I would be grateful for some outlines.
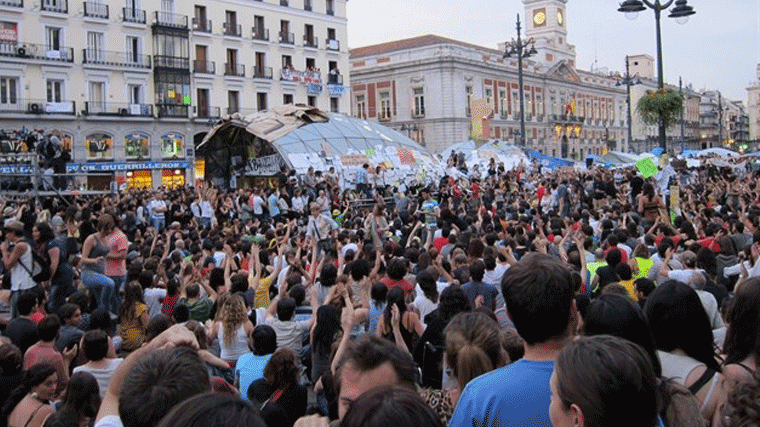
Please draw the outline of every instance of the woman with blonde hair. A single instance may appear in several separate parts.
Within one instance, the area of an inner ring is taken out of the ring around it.
[[[212,340],[218,338],[221,350],[220,354],[220,358],[224,360],[229,364],[230,368],[234,368],[239,357],[243,356],[249,352],[248,343],[248,338],[251,334],[253,330],[253,326],[248,317],[243,299],[238,295],[232,295],[222,304],[219,318],[213,325],[209,332],[209,339]]]
[[[444,369],[449,368],[450,374],[456,385],[446,390],[436,390],[426,389],[421,393],[423,397],[439,415],[444,425],[448,425],[461,393],[469,382],[474,378],[496,369],[506,364],[509,360],[506,353],[502,348],[499,324],[482,312],[462,312],[453,317],[444,330],[445,339],[444,356]]]

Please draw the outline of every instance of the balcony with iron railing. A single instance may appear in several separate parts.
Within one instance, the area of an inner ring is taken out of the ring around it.
[[[193,31],[203,33],[212,33],[212,21],[208,20],[209,19],[201,20],[200,18],[194,17],[192,20],[192,27]]]
[[[193,72],[203,74],[215,74],[215,62],[210,61],[193,60]]]
[[[140,24],[146,24],[146,11],[141,9],[129,8],[122,8],[122,15],[123,22],[133,23]]]
[[[188,118],[189,110],[189,105],[173,104],[156,104],[157,111],[160,118]]]
[[[328,73],[328,77],[327,82],[328,84],[341,85],[343,84],[343,75],[341,74],[336,74]]]
[[[112,102],[100,102],[86,101],[84,110],[82,112],[83,115],[88,116],[110,116],[133,117],[153,117],[153,105],[149,104],[118,103]]]
[[[225,69],[224,76],[245,77],[245,68],[244,64],[232,63],[225,63]]]
[[[40,10],[44,12],[48,12],[61,13],[68,14],[68,0],[42,0],[40,6]]]
[[[271,80],[273,77],[273,68],[271,67],[261,67],[257,66],[253,68],[253,75],[252,77],[256,79],[267,79]]]
[[[188,29],[188,16],[161,11],[155,11],[153,25],[158,26],[170,27],[173,28]]]
[[[304,47],[313,48],[318,48],[318,38],[312,35],[311,37],[304,35],[303,41],[303,45]]]
[[[72,100],[47,101],[46,99],[24,99],[20,98],[12,99],[8,98],[9,103],[0,103],[0,113],[36,114],[54,114],[75,115],[75,109],[76,103]]]
[[[205,118],[203,119],[212,118],[221,118],[221,107],[217,106],[198,106],[195,109],[196,116],[194,117],[199,118]]]
[[[190,62],[189,58],[176,57],[172,56],[158,55],[154,55],[153,60],[154,66],[158,68],[169,68],[174,69],[189,70],[189,66]]]
[[[252,35],[252,39],[256,40],[269,41],[269,30],[265,28],[259,28],[254,26],[251,30]]]
[[[98,3],[94,2],[86,1],[83,3],[84,11],[84,17],[92,18],[105,19],[109,19],[109,6],[105,4]]]
[[[73,48],[59,46],[57,48],[42,44],[38,44],[10,41],[0,41],[0,56],[5,57],[11,57],[59,62],[73,63],[74,59],[74,53]]]
[[[233,37],[242,37],[242,28],[240,24],[236,24],[228,22],[223,23],[223,35]]]
[[[325,42],[325,48],[326,50],[335,51],[339,51],[340,49],[340,44],[339,40],[331,39],[327,38]]]
[[[121,67],[151,69],[151,57],[148,55],[144,55],[132,53],[107,51],[86,48],[82,50],[83,56],[83,64],[99,65]]]
[[[294,33],[280,31],[279,34],[279,42],[283,44],[288,44],[292,45],[295,43],[294,40]]]
[[[24,6],[23,0],[0,0],[0,7],[21,8],[23,8],[23,4]]]

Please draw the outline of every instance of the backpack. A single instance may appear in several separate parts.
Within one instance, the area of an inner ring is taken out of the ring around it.
[[[18,263],[29,273],[33,280],[37,283],[45,282],[51,278],[50,264],[50,260],[47,254],[42,255],[31,249],[32,259],[32,266],[30,268],[23,263],[19,257]]]

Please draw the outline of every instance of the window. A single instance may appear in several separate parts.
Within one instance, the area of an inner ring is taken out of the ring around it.
[[[507,92],[504,90],[500,90],[499,93],[499,108],[501,116],[503,117],[507,115],[508,105],[508,100],[506,94]]]
[[[363,119],[366,118],[366,104],[365,95],[361,94],[363,95],[356,95],[355,99],[356,105],[356,117]]]
[[[289,55],[282,55],[282,67],[285,68],[292,68],[292,57]]]
[[[239,92],[237,91],[228,91],[228,113],[231,114],[239,111]]]
[[[391,109],[390,92],[380,92],[380,120],[390,120],[391,116]]]
[[[103,133],[95,133],[86,136],[87,154],[87,160],[108,159],[113,158],[113,138],[111,135]]]
[[[424,89],[420,87],[418,88],[414,88],[413,91],[414,102],[413,113],[414,116],[424,116],[425,114]]]
[[[207,89],[197,88],[197,117],[210,117],[209,90]]]
[[[470,117],[470,111],[473,98],[473,88],[471,85],[467,85],[466,87],[465,85],[466,99],[466,115]]]
[[[194,10],[193,29],[198,31],[205,32],[210,32],[211,28],[210,24],[207,19],[207,10],[206,6],[199,5],[195,5]]]
[[[266,58],[266,54],[263,52],[255,52],[255,72],[254,77],[265,77]],[[271,78],[271,74],[269,77]]]
[[[240,35],[238,29],[237,19],[235,11],[225,11],[225,18],[224,31],[225,35],[238,36]]]
[[[48,79],[47,82],[47,96],[46,98],[47,102],[62,102],[63,97],[64,81],[59,79]]]
[[[311,0],[304,0],[304,10],[311,11],[312,9],[312,4]]]
[[[139,50],[140,45],[138,37],[130,36],[126,36],[126,43],[127,61],[133,63],[139,63],[140,61],[139,54],[140,56],[140,48]]]
[[[313,25],[307,24],[305,24],[304,29],[304,46],[311,47],[317,47],[317,42],[314,36],[314,29]]]
[[[103,33],[99,32],[95,32],[89,31],[87,34],[87,58],[89,62],[103,61]]]
[[[62,41],[62,29],[57,27],[46,27],[46,46],[49,51],[58,51],[61,49]]]
[[[264,17],[256,15],[254,17],[253,37],[260,40],[269,39],[265,34],[265,24]]]
[[[339,112],[339,98],[333,97],[331,97],[330,100],[330,111],[335,113]]]
[[[493,105],[493,92],[492,88],[488,87],[490,88],[485,88],[485,97],[488,103],[492,105]]]
[[[336,30],[333,28],[327,28],[327,38],[330,40],[336,40]]]
[[[226,54],[226,65],[225,74],[230,75],[238,75],[242,74],[239,69],[237,57],[238,50],[234,49],[227,49]]]
[[[314,58],[306,58],[305,60],[306,70],[309,71],[316,71],[316,62]]]
[[[143,90],[142,85],[138,84],[128,84],[128,89],[129,103],[134,104],[142,104],[143,98]]]
[[[16,77],[0,77],[0,104],[5,105],[12,104],[16,104],[18,101],[17,95],[17,91],[19,83],[19,79]]]
[[[184,157],[184,138],[182,135],[174,133],[170,133],[161,137],[161,141],[162,153],[163,157]]]
[[[307,96],[307,104],[312,107],[316,107],[317,105],[317,97],[315,96]]]
[[[513,91],[511,95],[512,95],[512,114],[517,115],[518,115],[520,111],[519,104],[519,95],[517,91]]]
[[[267,93],[264,93],[261,92],[257,93],[257,103],[258,109],[259,111],[266,110],[268,107],[267,97]]]
[[[283,97],[283,104],[292,104],[294,99],[293,94],[284,94]]]
[[[294,38],[290,31],[290,22],[286,20],[281,20],[280,29],[280,36],[279,38],[281,43],[292,44],[294,43]]]
[[[138,133],[134,133],[125,136],[124,142],[125,156],[131,158],[149,157],[149,147],[150,149],[149,136],[146,134]]]
[[[338,40],[337,39],[336,34],[336,30],[333,28],[328,28],[327,31],[327,43],[325,47],[326,49],[333,50],[338,50],[340,49]]]
[[[326,14],[329,15],[334,15],[334,1],[332,0],[326,0]]]
[[[102,82],[89,82],[89,102],[88,107],[90,112],[98,113],[99,112],[107,112],[105,101],[105,84]]]
[[[544,113],[543,114],[544,109],[542,96],[538,95],[536,97],[536,114],[539,115],[543,115]]]

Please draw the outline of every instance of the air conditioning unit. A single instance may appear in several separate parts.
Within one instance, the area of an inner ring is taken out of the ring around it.
[[[26,57],[29,55],[30,51],[29,52],[29,47],[25,45],[23,45],[16,48],[16,55],[19,57]]]
[[[33,113],[34,114],[40,114],[45,111],[44,110],[44,105],[40,103],[30,103],[29,106],[29,112]]]

